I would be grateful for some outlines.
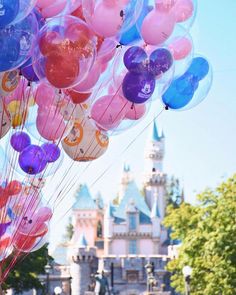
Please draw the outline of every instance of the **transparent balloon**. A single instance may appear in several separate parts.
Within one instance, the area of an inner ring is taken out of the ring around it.
[[[174,31],[171,36],[164,45],[169,49],[172,54],[174,61],[175,65],[174,66],[174,77],[172,78],[176,78],[180,76],[187,70],[190,65],[191,64],[194,53],[194,46],[192,38],[188,31],[183,27],[181,25],[177,24],[175,27]]]
[[[117,0],[94,0],[90,1],[82,0],[83,15],[85,19],[88,24],[97,34],[106,38],[115,37],[119,40],[121,34],[130,29],[135,23],[141,12],[143,4],[143,0],[133,0],[129,1],[123,0],[115,1]]]
[[[21,21],[13,25],[6,27],[0,29],[0,42],[1,46],[0,59],[0,72],[7,71],[15,69],[19,67],[30,57],[36,37],[38,29],[38,22],[33,12]]]
[[[33,55],[33,63],[34,71],[41,80],[45,78],[50,84],[59,89],[70,88],[76,85],[84,79],[85,79],[91,68],[96,57],[96,37],[86,24],[78,18],[71,16],[65,16],[61,17],[57,17],[50,20],[48,22],[39,32],[37,45],[34,50]]]
[[[70,14],[72,2],[76,2],[73,0],[74,1],[66,0],[46,0],[48,1],[42,0],[38,0],[37,2],[37,6],[40,10],[41,13],[44,18],[50,18],[59,16],[63,16],[69,14]]]
[[[192,108],[196,106],[204,100],[209,92],[212,84],[213,76],[212,72],[212,68],[210,64],[207,59],[199,55],[194,57],[190,66],[186,72],[182,76],[178,78],[173,80],[170,86],[162,96],[162,100],[165,105],[169,109],[177,111],[187,110]]]

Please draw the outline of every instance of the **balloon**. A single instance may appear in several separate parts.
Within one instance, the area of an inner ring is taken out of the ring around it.
[[[208,74],[210,67],[208,62],[205,58],[201,57],[195,57],[192,61],[192,62],[188,70],[187,69],[187,73],[191,74],[199,80],[201,80]]]
[[[133,104],[128,111],[125,116],[125,119],[134,120],[138,120],[142,118],[145,114],[146,113],[146,109],[147,109],[145,104]]]
[[[99,35],[100,35],[106,38],[115,36],[119,31],[123,23],[123,19],[121,13],[122,9],[124,9],[124,5],[119,5],[119,3],[115,2],[111,4],[106,1],[101,1],[96,7],[94,11],[93,16],[91,20],[93,30]]]
[[[55,107],[54,108],[46,109],[39,109],[36,121],[36,125],[39,133],[42,137],[48,140],[53,141],[62,138],[63,136],[67,131],[67,127],[65,123],[64,122],[63,116],[57,111]]]
[[[9,35],[9,28],[0,28],[0,44],[1,48],[0,55],[0,72],[11,70],[17,68],[25,62],[29,57],[31,53],[36,36],[37,32],[37,21],[35,15],[32,13],[20,22],[15,24],[11,26],[11,32]]]
[[[20,6],[19,1],[20,0],[3,0],[1,1],[0,12],[0,28],[2,28],[6,26],[12,22],[16,17],[19,11]]]
[[[63,12],[64,9],[66,8],[67,0],[46,0],[48,1],[42,0],[38,0],[37,2],[37,6],[40,8],[42,16],[45,18],[50,18],[55,16]]]
[[[143,0],[143,5],[140,16],[139,17],[137,20],[137,22],[128,30],[121,34],[120,41],[119,39],[120,44],[125,45],[133,44],[134,43],[141,39],[141,35],[140,32],[143,21],[146,16],[153,8],[152,6],[148,6],[148,1],[146,0],[144,2]]]
[[[45,83],[41,82],[37,87],[35,94],[35,99],[36,103],[40,106],[49,106],[53,104],[55,99],[55,90],[52,86]]]
[[[176,22],[183,22],[190,18],[191,18],[192,14],[193,16],[194,8],[193,1],[191,0],[176,0],[176,2],[174,6],[173,7],[172,11],[174,14]]]
[[[22,75],[29,81],[34,82],[40,81],[39,80],[39,79],[35,72],[34,71],[33,67],[31,66],[33,65],[28,65],[30,66],[23,67],[21,70]]]
[[[11,121],[10,116],[7,110],[3,101],[4,100],[0,100],[0,138],[4,137],[10,129],[11,127]]]
[[[49,163],[51,163],[57,161],[57,160],[60,156],[60,150],[58,146],[52,143],[46,143],[41,146],[41,147],[44,151],[46,155],[47,161]]]
[[[19,70],[15,70],[11,71],[0,73],[0,95],[5,96],[9,95],[12,92],[16,89],[20,80]]]
[[[188,70],[180,77],[172,81],[171,85],[166,91],[162,97],[162,100],[167,107],[174,110],[178,109],[182,109],[182,110],[191,108],[200,103],[206,96],[209,91],[211,85],[212,79],[212,72],[210,71],[210,67],[208,62],[205,58],[201,57],[195,57],[192,62]]]
[[[106,151],[108,147],[109,143],[109,138],[102,132],[96,128],[92,122],[87,117],[81,122],[76,120],[73,127],[71,131],[68,135],[62,142],[62,146],[65,152],[69,157],[75,161],[85,162],[94,160],[102,156]]]
[[[82,93],[75,91],[72,89],[67,89],[66,92],[70,97],[74,104],[79,104],[84,102],[90,97],[91,93]]]
[[[192,47],[192,43],[188,38],[184,37],[179,37],[181,38],[177,38],[171,42],[168,46],[168,48],[172,54],[174,60],[180,60],[185,58],[191,53]]]
[[[19,164],[21,168],[25,173],[33,175],[37,174],[41,172],[45,169],[47,162],[47,157],[43,149],[40,147],[36,145],[30,145],[27,147],[20,153],[19,158]]]
[[[39,31],[38,43],[34,50],[33,59],[33,65],[36,75],[41,79],[47,78],[48,82],[58,89],[67,88],[72,88],[85,79],[89,72],[94,62],[96,55],[96,37],[86,24],[77,18],[70,16],[65,16],[53,19],[47,22],[47,24]]]
[[[152,45],[160,45],[164,43],[171,35],[174,29],[175,25],[175,21],[174,17],[171,12],[167,13],[160,12],[156,9],[153,9],[145,18],[142,25],[141,32],[143,38],[146,43]]]
[[[97,126],[103,130],[109,130],[113,129],[118,126],[125,116],[128,107],[130,103],[126,101],[121,97],[117,94],[115,95],[108,95],[100,97],[93,105],[91,109],[91,117],[95,122]]]
[[[124,64],[129,71],[131,71],[139,73],[143,72],[145,69],[145,62],[147,62],[147,58],[148,58],[146,53],[145,50],[140,47],[136,46],[132,46],[134,47],[130,47],[125,53],[123,58]]]
[[[20,193],[22,189],[22,185],[19,181],[15,180],[14,180],[10,182],[9,182],[6,188],[7,193],[11,196],[14,195],[16,195]]]
[[[172,9],[175,4],[177,0],[155,0],[155,6],[158,11],[161,11],[167,13]]]
[[[122,88],[124,96],[130,101],[134,103],[143,103],[149,99],[152,95],[155,89],[155,79],[153,75],[147,72],[148,73],[138,73],[131,72],[127,73],[123,81]]]
[[[31,140],[28,134],[24,132],[21,131],[15,132],[11,137],[10,141],[12,148],[18,152],[22,152],[25,148],[31,144]]]
[[[169,50],[164,48],[159,48],[157,49],[151,53],[150,58],[150,62],[148,68],[149,68],[149,72],[156,76],[158,76],[168,71],[171,67],[173,63],[173,59],[171,54]]]

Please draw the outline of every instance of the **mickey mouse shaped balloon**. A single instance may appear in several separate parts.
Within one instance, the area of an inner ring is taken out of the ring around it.
[[[52,212],[50,208],[46,207],[41,207],[37,212],[26,210],[25,215],[22,215],[21,218],[17,224],[16,233],[13,242],[14,247],[18,250],[27,252],[31,251],[34,247],[48,231],[48,223],[52,216]]]
[[[40,146],[31,144],[31,140],[28,134],[24,132],[19,131],[19,132],[14,133],[11,137],[10,143],[14,150],[20,152],[19,159],[19,165],[22,170],[26,173],[31,175],[35,175],[41,173],[45,169],[47,164],[55,162],[60,156],[60,149],[56,144],[52,143],[47,143]]]
[[[126,67],[129,71],[124,78],[122,86],[123,93],[126,99],[134,103],[141,104],[149,100],[154,92],[155,88],[155,79],[164,73],[169,70],[173,63],[173,59],[171,54],[168,49],[163,48],[159,48],[153,51],[149,58],[143,48],[137,46],[133,46],[126,51],[123,60]]]

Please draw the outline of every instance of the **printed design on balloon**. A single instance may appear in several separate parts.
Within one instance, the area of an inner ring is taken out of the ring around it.
[[[65,144],[67,144],[69,146],[75,146],[79,145],[83,138],[83,127],[79,121],[75,121],[74,125],[73,126],[71,131],[70,132],[64,139]]]
[[[98,143],[101,147],[107,147],[109,143],[109,139],[108,136],[103,133],[99,130],[96,130],[96,139]]]

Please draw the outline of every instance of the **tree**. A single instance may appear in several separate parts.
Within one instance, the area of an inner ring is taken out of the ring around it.
[[[176,209],[182,203],[184,199],[183,190],[181,189],[179,179],[173,176],[168,180],[167,185],[167,203],[169,204],[173,204],[173,205]]]
[[[67,242],[71,240],[73,236],[74,232],[74,228],[72,224],[72,220],[70,216],[69,221],[69,222],[66,227],[66,232],[64,236],[65,241]]]
[[[10,272],[6,280],[2,286],[4,290],[10,289],[14,289],[14,292],[18,294],[31,289],[39,289],[43,290],[45,286],[43,286],[37,276],[45,273],[44,267],[48,262],[52,262],[53,258],[48,255],[47,244],[37,251],[33,252],[26,256],[23,260],[19,259],[18,263],[15,266]],[[10,256],[4,265],[8,266],[14,256]]]
[[[170,205],[167,210],[167,216],[164,221],[164,225],[172,228],[172,238],[182,240],[182,245],[180,246],[178,258],[173,260],[168,263],[167,268],[172,274],[172,286],[179,292],[184,292],[184,283],[182,271],[183,266],[190,265],[193,269],[193,273],[191,279],[191,295],[234,295],[236,288],[236,174],[226,182],[222,184],[214,190],[207,190],[198,196],[199,205],[193,206],[183,202],[178,209]]]

